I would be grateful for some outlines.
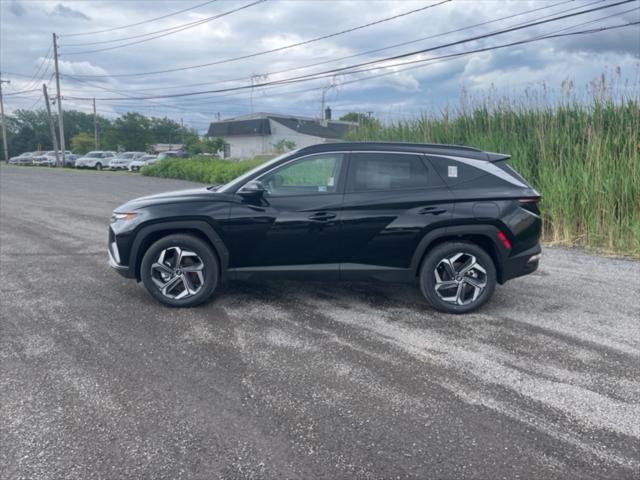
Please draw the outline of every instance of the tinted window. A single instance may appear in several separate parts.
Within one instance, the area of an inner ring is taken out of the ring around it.
[[[330,193],[336,192],[343,156],[342,154],[320,154],[295,161],[265,175],[259,179],[271,195],[304,195]]]
[[[350,175],[351,176],[351,191],[389,190],[428,187],[427,170],[419,155],[384,153],[354,153],[351,157]]]

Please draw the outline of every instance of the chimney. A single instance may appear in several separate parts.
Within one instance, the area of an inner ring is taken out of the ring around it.
[[[328,121],[331,120],[332,112],[330,107],[327,107],[324,111],[324,119]]]

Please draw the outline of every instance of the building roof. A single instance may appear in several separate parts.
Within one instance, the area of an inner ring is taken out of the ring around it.
[[[332,121],[325,121],[304,117],[264,113],[258,113],[210,123],[208,137],[223,137],[237,135],[271,135],[270,119],[292,130],[305,135],[331,139],[342,139],[348,131],[354,124],[350,122]]]
[[[237,135],[269,135],[271,132],[269,120],[266,118],[262,119],[230,120],[211,123],[208,132],[208,137],[221,137]]]

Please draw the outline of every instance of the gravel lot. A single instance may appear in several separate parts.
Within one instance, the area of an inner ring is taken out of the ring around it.
[[[131,197],[194,185],[121,173],[72,172],[24,167],[0,168],[1,345],[0,350],[0,477],[8,479],[224,478],[307,479],[378,478],[497,479],[501,478],[640,479],[640,262],[592,256],[564,249],[546,249],[540,271],[499,288],[492,302],[479,313],[458,318],[437,313],[425,306],[417,288],[402,285],[297,283],[291,282],[233,284],[205,307],[189,310],[166,309],[151,299],[139,284],[123,279],[107,267],[105,245],[110,210]]]

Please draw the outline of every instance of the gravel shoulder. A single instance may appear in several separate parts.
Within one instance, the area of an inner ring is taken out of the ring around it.
[[[384,284],[271,282],[231,284],[208,305],[190,310],[167,309],[154,302],[139,285],[118,276],[107,265],[105,247],[110,210],[132,197],[189,186],[193,183],[127,174],[59,172],[49,169],[1,167],[0,180],[0,478],[157,478],[310,479],[465,478],[631,479],[640,475],[640,262],[587,255],[575,250],[546,248],[539,272],[499,287],[493,300],[478,313],[460,317],[429,310],[416,287]]]

